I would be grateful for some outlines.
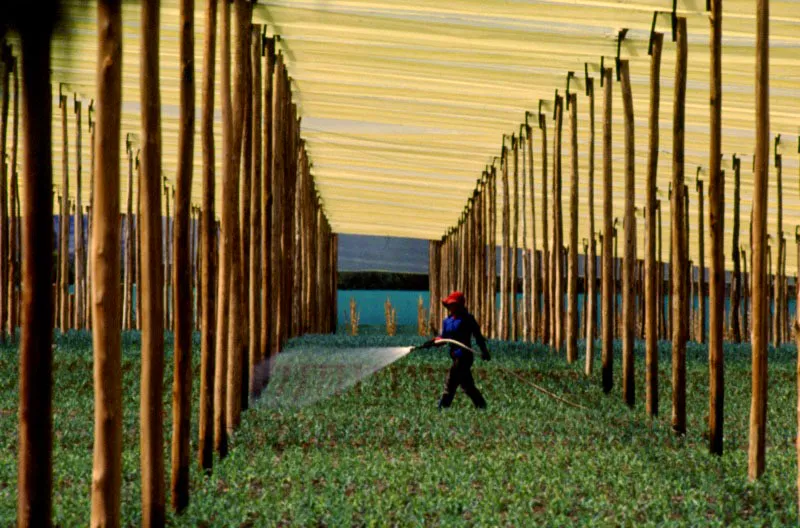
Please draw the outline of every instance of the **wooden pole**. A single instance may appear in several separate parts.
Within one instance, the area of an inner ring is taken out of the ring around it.
[[[509,327],[511,311],[510,306],[511,299],[509,234],[510,226],[509,211],[510,207],[509,192],[508,169],[508,155],[504,139],[502,150],[501,163],[503,190],[502,231],[501,264],[501,286],[500,313],[499,328],[498,337],[503,340],[509,340]]]
[[[274,40],[264,38],[262,42],[262,53],[264,57],[263,75],[264,79],[263,100],[262,161],[263,171],[260,194],[262,214],[261,219],[262,242],[261,251],[261,304],[262,308],[260,330],[260,353],[262,358],[268,358],[271,353],[271,346],[272,324],[274,313],[273,309],[271,288],[272,282],[272,228],[273,220],[272,203],[273,199],[272,190],[273,144],[272,134],[273,130],[273,82],[274,60]]]
[[[132,312],[134,307],[133,298],[134,249],[133,244],[134,237],[133,230],[134,226],[133,217],[133,180],[134,176],[133,157],[133,150],[131,145],[128,145],[127,205],[125,219],[124,273],[123,323],[123,329],[128,330],[133,329],[132,318]]]
[[[709,422],[709,445],[711,453],[721,455],[723,451],[724,383],[723,322],[724,318],[725,298],[724,239],[724,173],[720,168],[721,152],[722,103],[722,66],[721,61],[722,41],[722,0],[711,0],[711,64],[709,182],[709,226],[711,238],[711,265],[709,283],[709,370],[710,379]]]
[[[84,239],[82,193],[82,162],[81,153],[82,141],[81,114],[82,106],[81,101],[76,99],[74,103],[76,142],[76,211],[74,228],[75,266],[75,328],[84,329],[84,324],[84,262],[85,256]],[[15,252],[14,235],[14,219],[12,213],[11,237],[12,241],[9,258],[9,268],[11,275],[9,285],[12,301],[14,296],[13,275],[15,271],[13,252]],[[12,187],[12,209],[14,200],[14,191]],[[13,319],[13,307],[8,312]],[[12,337],[14,327],[10,325],[10,330]]]
[[[170,291],[171,287],[170,254],[170,225],[171,221],[170,208],[170,196],[166,178],[163,178],[163,191],[165,208],[164,227],[164,231],[162,239],[162,254],[163,276],[164,280],[162,293],[163,297],[163,309],[164,318],[163,325],[165,329],[171,329],[170,318]]]
[[[563,100],[562,96],[556,96],[555,103],[556,117],[555,121],[554,166],[553,176],[554,180],[554,220],[555,242],[554,246],[555,256],[555,280],[554,284],[555,304],[555,348],[560,353],[564,347],[564,317],[565,313],[564,304],[565,287],[564,282],[564,253],[563,230],[562,195],[562,136],[563,114]]]
[[[570,194],[570,232],[568,266],[568,323],[566,339],[566,354],[568,363],[572,363],[577,360],[577,340],[579,331],[578,316],[578,185],[579,162],[578,164],[577,95],[573,93],[568,95],[567,104],[569,110],[570,134],[571,171]]]
[[[244,293],[242,281],[241,243],[239,219],[236,208],[239,203],[240,175],[240,163],[242,158],[243,130],[246,94],[245,63],[249,50],[245,36],[250,32],[250,13],[247,0],[234,0],[236,16],[235,27],[234,72],[231,131],[230,170],[226,176],[230,181],[230,190],[231,212],[228,227],[230,238],[231,265],[229,269],[230,307],[227,339],[228,355],[226,411],[226,422],[230,434],[239,426],[241,419],[242,364],[243,346],[243,333],[242,317]]]
[[[194,44],[194,0],[180,0],[180,107],[178,137],[178,165],[176,178],[174,244],[173,284],[175,288],[174,335],[174,363],[172,397],[173,410],[171,484],[171,505],[174,511],[181,512],[189,505],[189,482],[192,376],[191,363],[192,329],[192,294],[191,273],[185,273],[192,268],[190,257],[191,232],[190,227],[192,178],[194,153],[195,102]]]
[[[160,0],[144,0],[141,5],[141,98],[142,116],[141,139],[141,161],[142,217],[141,221],[142,311],[141,349],[142,353],[140,418],[141,463],[142,483],[142,526],[163,526],[165,521],[165,486],[163,453],[164,443],[162,415],[164,356],[164,299],[162,295],[164,280],[162,263],[161,194],[161,112],[159,82],[159,50]]]
[[[52,27],[46,18],[27,21],[20,29],[22,60],[21,107],[23,127],[23,167],[24,219],[22,223],[22,328],[19,355],[19,390],[17,474],[17,527],[50,526],[52,509],[52,321],[54,309],[52,281],[53,203],[49,197],[52,190],[52,96],[50,84],[50,56]],[[105,348],[95,349],[95,369],[104,357]],[[119,474],[112,471],[101,476],[110,479]],[[102,449],[107,450],[115,445],[103,444]]]
[[[284,174],[286,170],[286,123],[288,119],[286,110],[285,99],[286,86],[284,81],[285,71],[282,55],[277,55],[275,70],[273,77],[272,146],[271,184],[272,208],[272,227],[271,278],[272,282],[270,286],[272,311],[271,354],[275,354],[280,350],[282,337],[281,331],[283,298],[286,294],[282,287],[283,266],[282,255],[284,212],[283,200]]]
[[[763,475],[765,463],[765,446],[767,399],[767,343],[765,321],[769,308],[765,301],[766,280],[765,257],[768,191],[769,127],[769,0],[758,0],[756,6],[756,142],[755,165],[753,188],[753,206],[752,283],[752,309],[753,313],[752,334],[752,390],[748,460],[748,475],[751,482]]]
[[[0,42],[2,54],[0,58],[0,68],[2,72],[1,88],[2,104],[0,120],[0,341],[5,342],[7,326],[9,298],[8,281],[9,230],[8,223],[8,199],[7,195],[8,185],[7,141],[8,118],[10,99],[10,80],[12,63],[10,47],[4,42]]]
[[[496,238],[497,230],[497,186],[496,169],[492,165],[490,173],[490,201],[489,218],[490,222],[489,239],[489,256],[488,260],[489,268],[489,301],[491,337],[495,338],[499,337],[497,321],[497,307],[496,303],[497,281],[497,242]],[[451,269],[448,265],[446,269],[449,275]]]
[[[229,290],[232,260],[231,228],[234,205],[231,198],[233,148],[232,143],[231,61],[230,6],[229,2],[222,2],[220,29],[221,36],[220,51],[221,88],[220,93],[222,116],[222,207],[218,267],[218,283],[216,327],[214,393],[214,446],[221,460],[228,455],[228,427],[226,423],[228,364],[228,323],[230,303]]]
[[[774,157],[774,162],[776,170],[777,212],[777,263],[773,278],[774,315],[773,316],[773,345],[775,348],[779,347],[782,339],[782,333],[783,293],[781,269],[783,248],[783,235],[782,218],[783,214],[782,197],[782,164],[781,155],[776,153]]]
[[[531,264],[527,241],[527,208],[526,204],[527,200],[527,141],[523,142],[523,130],[520,126],[520,144],[522,152],[522,224],[523,228],[522,237],[522,243],[523,249],[522,253],[523,293],[522,309],[523,323],[523,339],[527,342],[531,342],[531,289],[530,285],[531,281]]]
[[[595,134],[595,105],[594,78],[588,78],[586,87],[589,103],[589,131],[588,160],[588,189],[589,227],[588,256],[586,267],[585,301],[587,305],[586,314],[586,337],[585,366],[584,371],[586,376],[591,376],[594,362],[594,343],[596,331],[595,327],[597,319],[596,309],[597,259],[595,239],[594,182]]]
[[[137,226],[136,233],[135,253],[134,260],[135,258],[136,275],[135,279],[136,283],[136,326],[137,330],[141,331],[141,314],[142,310],[141,295],[142,274],[141,271],[141,248],[142,244],[141,229],[142,208],[141,207],[141,175],[140,150],[137,149],[134,165],[136,177],[136,222]]]
[[[684,231],[685,205],[684,162],[684,136],[687,54],[686,19],[682,17],[677,19],[677,36],[673,115],[673,166],[672,181],[673,191],[671,209],[673,217],[672,222],[672,239],[673,267],[671,271],[673,278],[671,298],[673,308],[672,349],[672,429],[681,436],[686,433],[686,342],[688,335],[687,305],[685,297],[687,290],[687,245]]]
[[[603,389],[605,393],[610,393],[613,387],[614,323],[614,263],[612,250],[614,235],[614,230],[612,216],[612,154],[612,75],[611,68],[600,71],[603,78],[603,101],[604,105],[603,116],[603,239],[602,264],[602,294],[601,298],[602,312],[602,377]]]
[[[543,114],[539,114],[539,127],[541,135],[542,147],[542,210],[541,214],[542,218],[542,267],[543,271],[542,276],[542,310],[541,335],[542,342],[549,345],[551,344],[551,335],[550,331],[552,314],[550,310],[551,304],[549,284],[550,286],[550,261],[548,221],[549,210],[548,209],[548,168],[547,155],[548,151],[547,138],[547,128],[545,122],[545,118]]]
[[[19,123],[19,80],[18,63],[16,58],[11,57],[10,67],[12,68],[14,105],[12,113],[12,130],[13,134],[10,172],[11,176],[10,193],[10,202],[12,209],[10,224],[10,242],[11,252],[9,256],[9,318],[8,331],[13,343],[16,339],[15,334],[18,323],[17,313],[18,307],[17,276],[19,272],[19,246],[20,238],[18,234],[19,224],[18,217],[20,213],[18,205],[19,195],[18,188],[17,153],[18,155]]]
[[[261,56],[262,50],[261,25],[254,25],[251,31],[250,62],[252,69],[252,130],[251,134],[252,142],[251,208],[250,227],[249,298],[249,341],[248,345],[249,355],[249,392],[252,397],[259,397],[261,390],[261,382],[256,379],[256,368],[263,358],[261,343],[261,283],[260,278],[261,254],[262,174],[262,104],[261,93],[262,87]]]
[[[731,281],[731,325],[733,342],[740,343],[742,339],[742,330],[740,322],[741,311],[742,283],[741,263],[739,246],[740,226],[740,161],[738,157],[734,157],[733,161],[734,181],[733,208],[732,254],[733,265],[733,269]]]
[[[69,195],[68,156],[67,111],[66,96],[61,95],[58,102],[62,113],[62,180],[61,187],[62,197],[59,230],[60,265],[59,300],[59,324],[62,334],[68,330],[69,268],[69,210],[68,205]],[[0,262],[4,266],[3,235],[3,222],[0,218]],[[4,191],[0,189],[0,202],[3,202]],[[0,204],[0,217],[3,215],[4,208]],[[3,312],[0,308],[0,320],[4,320]],[[0,270],[0,275],[4,276],[4,271]],[[2,339],[2,331],[0,331],[0,339]]]
[[[250,236],[251,220],[251,203],[253,132],[253,107],[251,49],[252,28],[249,2],[244,7],[245,24],[237,27],[237,44],[240,39],[244,41],[243,53],[237,49],[243,70],[242,91],[240,95],[243,114],[240,124],[241,139],[239,181],[239,224],[240,242],[239,249],[240,261],[239,275],[241,279],[240,318],[240,376],[238,397],[240,410],[245,410],[249,407],[250,337],[250,266],[251,244]]]
[[[215,268],[214,251],[216,247],[216,223],[214,210],[215,198],[215,152],[213,128],[214,117],[215,64],[217,0],[205,0],[205,39],[203,55],[201,132],[202,164],[202,197],[200,235],[201,257],[201,289],[202,293],[201,314],[201,356],[199,418],[198,461],[202,470],[210,472],[213,465],[214,431],[213,421],[215,414],[215,340],[216,330],[214,318],[216,308],[215,303]]]
[[[705,320],[706,316],[705,303],[705,243],[704,222],[705,218],[704,211],[704,188],[702,180],[696,179],[696,189],[698,193],[698,254],[697,297],[698,301],[696,329],[696,340],[701,344],[706,342],[706,327]]]
[[[519,142],[513,134],[511,140],[514,159],[513,186],[513,208],[512,231],[511,266],[511,275],[510,279],[511,285],[511,299],[509,307],[510,311],[511,340],[518,340],[517,315],[517,293],[518,271],[518,235],[519,213],[519,194],[518,190],[519,174]]]
[[[88,239],[90,246],[91,244],[93,229],[94,196],[94,190],[96,163],[96,122],[93,118],[93,102],[90,106],[88,114],[88,122],[90,134],[90,176],[88,216]],[[86,264],[87,269],[86,308],[86,314],[87,328],[91,329],[93,326],[93,318],[92,297],[93,280],[92,265],[92,259],[88,258]]]
[[[632,408],[635,400],[634,359],[634,321],[635,311],[633,295],[635,257],[635,237],[636,233],[634,211],[635,194],[634,179],[635,161],[633,104],[629,72],[629,62],[623,59],[620,63],[621,87],[624,112],[625,136],[625,214],[624,218],[625,248],[623,267],[622,285],[623,317],[622,327],[623,381],[623,400]]]
[[[656,314],[657,291],[656,248],[656,184],[658,161],[659,139],[660,75],[661,55],[663,43],[663,33],[653,33],[652,39],[649,130],[648,169],[646,184],[646,213],[645,286],[646,382],[646,409],[649,416],[654,417],[658,415],[658,336]]]
[[[530,221],[532,236],[532,241],[528,264],[530,280],[530,300],[528,304],[530,311],[530,341],[536,341],[539,339],[540,313],[540,307],[539,294],[540,284],[537,251],[537,242],[535,220],[536,222],[536,215],[534,181],[533,142],[533,131],[532,127],[528,125],[526,120],[525,131],[528,169],[527,172],[530,191]]]

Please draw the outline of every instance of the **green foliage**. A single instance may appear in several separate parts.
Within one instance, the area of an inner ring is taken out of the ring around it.
[[[676,439],[669,426],[671,396],[669,343],[661,343],[660,382],[661,417],[651,421],[644,413],[644,350],[637,349],[637,404],[632,411],[623,404],[619,388],[621,371],[617,349],[614,393],[605,396],[599,386],[599,361],[592,380],[582,376],[582,360],[573,366],[539,346],[490,342],[493,361],[475,364],[474,377],[490,403],[487,412],[476,411],[461,393],[450,410],[439,413],[435,407],[449,362],[444,349],[417,351],[339,395],[299,410],[254,407],[244,414],[242,428],[232,437],[231,454],[209,477],[202,476],[193,460],[191,506],[181,518],[170,517],[170,524],[190,526],[359,525],[643,525],[796,525],[794,440],[796,435],[795,351],[793,346],[770,352],[767,472],[755,485],[747,482],[747,452],[750,393],[750,358],[748,346],[726,345],[725,456],[708,455],[705,418],[708,405],[707,349],[691,344],[688,353],[688,435]],[[84,333],[56,337],[55,374],[54,522],[63,526],[85,525],[88,521],[92,439],[92,379],[91,342]],[[124,335],[124,435],[122,511],[125,525],[139,524],[138,417],[139,366],[138,333]],[[0,527],[15,524],[17,376],[0,377]],[[388,337],[365,331],[363,336],[312,336],[292,342],[290,347],[340,349],[356,346],[397,346],[419,344],[424,339],[410,334]],[[503,372],[499,367],[509,368],[552,391],[593,409],[588,413],[542,396]],[[172,354],[167,351],[165,380],[165,461],[170,461]],[[0,346],[0,372],[16,373],[18,357],[15,349]],[[196,453],[197,409],[193,411],[192,451]],[[194,376],[199,374],[199,353],[194,350]],[[199,384],[195,376],[194,402],[196,408]]]

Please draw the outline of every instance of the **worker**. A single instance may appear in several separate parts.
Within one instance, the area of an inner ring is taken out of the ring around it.
[[[485,340],[474,317],[466,308],[465,297],[463,293],[455,291],[441,301],[448,312],[448,317],[444,319],[440,336],[424,344],[423,347],[440,346],[448,344],[440,339],[451,339],[471,348],[471,340],[473,335],[481,352],[481,360],[490,361],[490,355],[487,349]],[[472,351],[450,343],[450,355],[453,362],[446,377],[444,391],[438,403],[439,410],[450,407],[459,384],[476,407],[482,409],[486,407],[486,402],[481,393],[475,385],[471,370],[474,360]]]

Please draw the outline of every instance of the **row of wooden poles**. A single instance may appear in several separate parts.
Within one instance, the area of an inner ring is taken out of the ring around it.
[[[634,117],[628,60],[618,61],[624,116],[624,167],[623,256],[617,259],[616,221],[612,208],[612,68],[602,68],[602,217],[596,245],[594,216],[595,98],[593,78],[587,76],[589,129],[588,166],[589,240],[583,241],[585,309],[583,328],[579,328],[578,298],[579,282],[578,194],[579,184],[577,125],[579,112],[576,93],[566,93],[570,158],[567,210],[568,230],[565,237],[562,204],[562,130],[565,99],[556,92],[553,120],[552,164],[548,165],[548,128],[545,116],[539,112],[537,133],[527,114],[518,135],[504,137],[499,163],[486,168],[456,226],[446,232],[442,239],[430,242],[431,322],[441,321],[443,309],[437,301],[450,290],[462,290],[482,327],[495,338],[536,340],[565,353],[568,363],[578,360],[578,338],[586,338],[585,374],[592,375],[596,336],[601,337],[602,385],[607,394],[613,388],[614,338],[622,340],[622,392],[625,403],[635,404],[634,337],[646,340],[646,410],[650,416],[658,415],[658,339],[672,339],[672,427],[678,435],[686,432],[686,344],[690,336],[690,307],[693,296],[700,296],[693,338],[705,342],[705,275],[702,181],[698,181],[699,229],[698,238],[700,265],[694,268],[688,257],[688,189],[684,172],[684,136],[687,65],[687,30],[685,17],[675,20],[676,64],[674,81],[671,201],[671,254],[666,264],[661,255],[661,223],[655,182],[659,142],[660,66],[664,35],[655,31],[652,37],[649,139],[645,203],[640,204],[645,226],[644,260],[636,259],[637,212],[634,179]],[[758,1],[757,81],[756,102],[757,128],[749,274],[739,266],[747,260],[739,243],[739,194],[740,162],[734,162],[734,201],[730,337],[737,342],[750,331],[753,362],[753,383],[749,462],[749,476],[755,480],[764,470],[767,346],[771,306],[775,306],[772,329],[776,346],[790,337],[787,302],[786,249],[782,223],[780,155],[775,158],[778,183],[778,254],[776,272],[768,277],[768,237],[765,229],[769,149],[767,50],[768,0]],[[708,170],[710,253],[708,342],[710,372],[709,439],[712,453],[723,453],[723,328],[726,288],[723,236],[725,175],[721,169],[721,0],[712,0],[711,4],[711,137]],[[533,248],[527,248],[527,221],[536,217],[534,195],[540,194],[542,235],[540,250],[535,229],[532,234]],[[502,193],[499,288],[496,267],[498,187],[501,183]],[[539,144],[542,167],[534,167],[534,151]],[[521,267],[518,242],[521,204],[522,225]],[[541,173],[541,187],[534,189],[534,169]],[[522,173],[522,201],[517,192],[520,169]],[[521,289],[517,279],[519,267],[522,271]],[[524,294],[517,308],[516,292]],[[494,299],[499,290],[499,311]],[[621,292],[621,309],[616,304]]]
[[[7,164],[3,165],[0,193],[11,188],[11,199],[0,194],[0,311],[4,333],[16,327],[15,296],[21,294],[18,526],[51,526],[52,495],[52,341],[54,321],[61,330],[91,328],[93,340],[95,415],[91,526],[120,526],[122,414],[121,329],[141,329],[140,433],[142,525],[164,525],[166,486],[162,408],[165,329],[174,329],[174,359],[171,497],[173,509],[181,512],[189,503],[192,329],[201,331],[198,465],[211,472],[215,450],[221,459],[248,403],[264,388],[270,359],[291,336],[335,331],[337,241],[317,195],[283,56],[259,25],[252,25],[252,3],[235,0],[233,18],[230,3],[207,0],[200,125],[202,203],[191,204],[191,189],[195,123],[194,0],[180,1],[180,116],[177,173],[174,186],[166,186],[162,173],[159,72],[159,1],[141,1],[141,130],[127,136],[128,181],[125,212],[120,210],[122,34],[121,1],[97,1],[98,49],[97,100],[86,108],[74,101],[77,165],[69,171],[67,99],[59,97],[63,129],[63,177],[58,198],[58,251],[54,260],[50,52],[53,25],[20,13],[14,22],[20,38],[22,61],[5,48],[2,85],[13,87],[11,185],[6,185]],[[215,211],[216,186],[214,136],[215,57],[219,41],[222,131],[221,211]],[[91,155],[89,204],[81,203],[82,113],[87,116]],[[17,129],[22,121],[22,212],[17,195]],[[9,90],[4,88],[1,151],[6,152]],[[74,259],[69,250],[69,222],[74,222]],[[53,285],[53,260],[58,262],[57,281]],[[22,264],[21,283],[16,282],[18,261]]]

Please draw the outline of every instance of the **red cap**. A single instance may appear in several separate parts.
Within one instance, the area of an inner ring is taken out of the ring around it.
[[[450,305],[458,305],[465,306],[465,297],[463,293],[458,291],[454,291],[442,300],[442,304],[446,307]]]

